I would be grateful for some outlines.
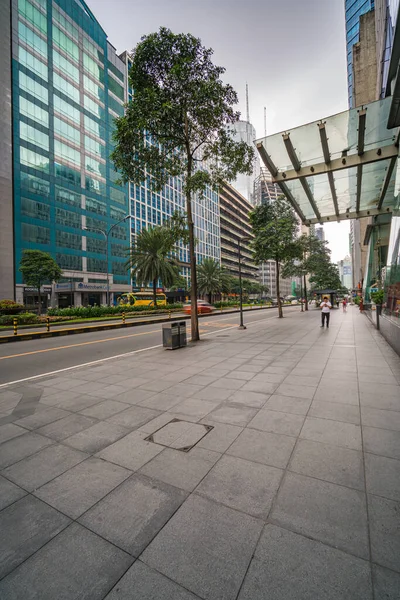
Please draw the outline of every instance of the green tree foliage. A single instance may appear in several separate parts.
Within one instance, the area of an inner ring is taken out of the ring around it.
[[[38,311],[40,316],[42,310],[41,298],[40,291],[41,287],[44,283],[57,281],[61,278],[62,270],[50,254],[39,250],[24,250],[23,253],[19,269],[23,276],[25,284],[37,288],[39,300],[38,303]]]
[[[325,260],[319,262],[316,266],[310,279],[313,289],[317,290],[328,289],[338,290],[342,288],[342,284],[340,279],[338,266],[332,263],[331,264],[329,257]]]
[[[144,36],[133,52],[133,62],[129,74],[129,82],[134,90],[133,99],[128,105],[124,116],[116,120],[115,147],[112,158],[123,180],[141,184],[150,174],[150,182],[154,190],[160,190],[168,181],[170,176],[183,176],[189,233],[189,244],[191,271],[191,333],[193,341],[199,339],[197,307],[197,287],[194,226],[192,212],[193,195],[203,193],[207,185],[218,187],[224,181],[231,181],[240,173],[251,174],[255,150],[243,142],[235,142],[228,128],[238,121],[240,114],[232,108],[238,103],[237,94],[230,85],[224,83],[221,78],[226,69],[213,64],[211,59],[213,51],[202,46],[201,41],[190,34],[175,34],[165,27],[157,32]]]
[[[211,258],[205,258],[197,267],[197,280],[199,293],[208,295],[210,304],[214,295],[225,291],[229,291],[231,284],[231,279],[228,273],[221,267],[219,262]]]
[[[283,317],[282,305],[280,297],[280,289],[279,282],[281,265],[285,264],[301,257],[301,251],[296,236],[298,225],[294,212],[288,203],[283,197],[279,197],[275,202],[258,206],[255,209],[250,215],[250,219],[255,237],[252,246],[255,262],[259,264],[268,260],[274,260],[276,265],[276,282],[279,318]]]

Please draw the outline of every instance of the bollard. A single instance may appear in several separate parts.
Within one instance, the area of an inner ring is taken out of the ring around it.
[[[122,323],[125,324],[125,312],[122,312]]]
[[[13,318],[13,323],[14,335],[17,335],[18,321],[18,319],[17,318]]]
[[[47,332],[50,332],[50,321],[49,317],[46,317],[46,328]]]
[[[222,315],[223,310],[222,303],[221,304],[220,311]]]
[[[168,313],[168,318],[171,319],[171,310],[169,310]]]

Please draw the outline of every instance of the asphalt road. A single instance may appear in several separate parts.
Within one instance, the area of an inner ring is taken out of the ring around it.
[[[39,375],[46,374],[73,366],[81,365],[106,358],[162,345],[162,324],[151,324],[128,329],[85,333],[78,336],[71,336],[42,339],[0,345],[0,384],[15,382]],[[227,315],[214,314],[200,319],[200,331],[203,336],[212,335],[222,331],[226,328],[237,327],[239,322],[239,313]],[[245,317],[245,323],[277,318],[277,308],[264,311],[246,312]],[[295,311],[300,307],[288,307],[284,310]],[[188,338],[190,334],[189,320],[187,321]]]

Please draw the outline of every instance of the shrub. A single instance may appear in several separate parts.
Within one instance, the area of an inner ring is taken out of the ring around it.
[[[32,313],[21,313],[17,315],[6,315],[0,316],[0,325],[5,326],[12,326],[14,318],[18,319],[17,320],[19,325],[32,324],[39,322],[36,314]]]
[[[6,299],[4,300],[0,300],[0,314],[7,315],[12,315],[20,313],[26,310],[26,309],[23,304],[20,304],[12,300],[8,300]]]
[[[149,306],[94,306],[82,307],[84,306],[59,309],[61,308],[52,308],[48,309],[48,316],[84,318],[96,318],[122,314],[122,312],[129,313],[154,312],[165,312],[169,310],[180,309],[182,308],[182,304],[175,303],[177,304],[169,304],[166,306],[159,306],[155,307]]]
[[[381,289],[371,293],[371,298],[375,304],[379,305],[383,303],[384,297],[384,291]]]

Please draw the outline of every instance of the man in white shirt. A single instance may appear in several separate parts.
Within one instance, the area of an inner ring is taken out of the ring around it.
[[[321,326],[323,329],[326,319],[326,327],[329,328],[330,311],[332,307],[331,303],[329,302],[329,298],[325,295],[320,305],[321,310],[322,322]]]

